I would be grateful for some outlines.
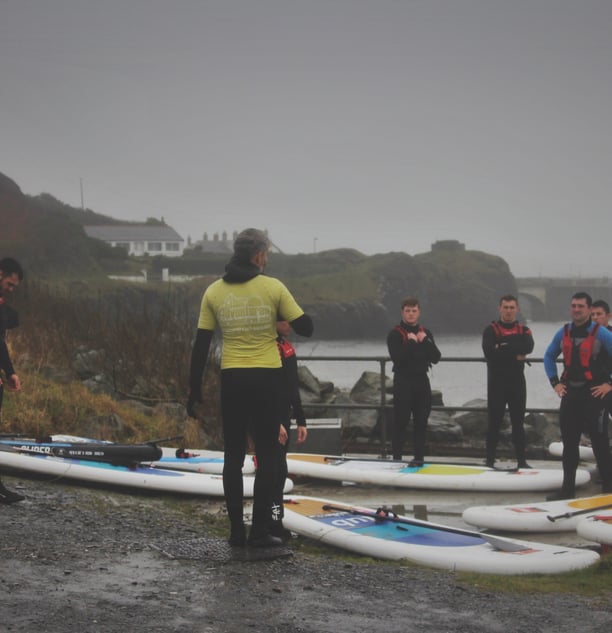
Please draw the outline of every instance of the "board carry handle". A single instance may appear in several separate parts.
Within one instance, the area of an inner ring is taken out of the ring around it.
[[[480,538],[486,541],[493,547],[501,551],[513,552],[524,551],[529,548],[521,544],[499,537],[493,536],[488,534],[444,526],[434,525],[431,529],[467,536]],[[354,515],[371,517],[377,521],[389,521],[400,524],[405,524],[423,527],[428,527],[426,523],[416,520],[412,520],[404,517],[400,517],[386,510],[381,509],[376,511],[364,511],[327,504],[322,506],[323,510],[336,511],[342,511]]]
[[[547,519],[552,522],[554,522],[559,519],[571,518],[579,515],[586,514],[600,510],[612,508],[612,503],[608,504],[597,506],[590,508],[573,511],[557,515],[547,515]]]

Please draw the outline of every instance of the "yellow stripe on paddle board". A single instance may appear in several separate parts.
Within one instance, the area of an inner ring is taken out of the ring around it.
[[[568,505],[579,509],[588,509],[598,507],[603,505],[612,504],[612,495],[599,495],[597,496],[573,500],[569,502],[568,501]]]
[[[322,515],[327,513],[323,508],[323,503],[319,501],[305,498],[296,499],[295,502],[290,498],[285,500],[284,504],[287,509],[298,514],[305,516]],[[342,504],[334,504],[341,507]]]
[[[410,473],[417,475],[472,475],[485,473],[489,470],[481,467],[471,467],[462,465],[444,464],[426,464],[422,467],[416,468]],[[340,456],[328,456],[316,454],[289,453],[286,458],[293,460],[303,462],[319,464],[350,464],[351,460],[347,460]],[[375,467],[388,463],[391,467],[394,462],[387,462],[383,459],[378,462],[374,462]],[[367,462],[364,462],[363,469],[367,471]],[[408,464],[405,464],[403,468],[408,469]],[[359,461],[358,459],[353,461]]]
[[[448,464],[433,464],[429,465],[427,464],[416,471],[414,474],[433,475],[471,475],[485,473],[487,469],[476,467],[469,467],[458,465],[456,466]]]
[[[344,458],[340,457],[326,456],[317,454],[287,453],[287,459],[312,463],[326,464],[334,461],[341,460]]]

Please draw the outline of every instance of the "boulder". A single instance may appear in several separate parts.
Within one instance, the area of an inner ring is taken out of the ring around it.
[[[381,377],[379,372],[365,371],[350,391],[350,397],[355,403],[376,404],[380,403],[381,395]],[[393,383],[392,379],[385,376],[384,381],[385,393],[392,394]]]

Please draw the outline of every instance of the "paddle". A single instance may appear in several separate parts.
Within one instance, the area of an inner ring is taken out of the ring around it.
[[[482,463],[472,462],[433,461],[425,460],[422,466],[433,465],[458,466],[474,467],[486,470],[490,470],[500,472],[515,472],[520,469],[518,467],[500,468],[495,466],[489,467]],[[399,460],[388,460],[384,458],[351,457],[339,456],[324,456],[325,461],[332,461],[341,460],[349,462],[352,461],[389,464],[401,464],[405,467],[410,467],[410,462]],[[421,466],[413,466],[418,469]]]
[[[552,522],[554,522],[559,519],[572,518],[572,517],[597,511],[609,508],[612,508],[612,503],[608,503],[610,504],[606,504],[590,508],[573,511],[553,516],[547,514],[547,519]]]
[[[493,536],[487,534],[440,525],[430,526],[425,522],[414,520],[404,517],[400,517],[388,511],[364,511],[351,508],[340,507],[327,504],[322,506],[323,510],[336,511],[345,512],[354,515],[370,517],[378,521],[389,521],[400,524],[405,524],[423,527],[430,527],[436,530],[472,537],[480,538],[486,541],[496,549],[510,552],[519,551],[523,551],[530,548],[522,544],[499,537]],[[400,527],[398,524],[398,529],[406,529]]]
[[[150,440],[145,442],[147,444],[156,446],[157,445],[161,443],[165,443],[170,442],[177,440],[183,439],[184,435],[179,435],[175,436],[163,438],[162,438],[154,440]]]

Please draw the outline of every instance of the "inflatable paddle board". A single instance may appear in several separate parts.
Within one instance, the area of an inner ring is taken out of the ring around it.
[[[595,461],[594,453],[591,447],[584,445],[579,445],[579,458],[584,461]],[[563,449],[563,442],[552,442],[548,448],[549,454],[556,457],[562,457]]]
[[[419,467],[412,467],[408,463],[381,459],[364,459],[296,453],[288,453],[287,458],[289,475],[309,477],[366,484],[394,486],[411,488],[474,491],[542,491],[561,489],[563,472],[558,468],[544,469],[534,469],[502,470],[476,465],[472,466],[447,463],[426,463]],[[576,486],[586,484],[590,479],[590,474],[585,469],[578,469],[576,477]]]
[[[597,514],[602,510],[612,507],[612,493],[588,497],[554,501],[545,501],[526,504],[478,506],[467,508],[461,516],[466,523],[481,528],[512,532],[551,532],[574,531],[580,521],[587,516]]]
[[[601,544],[607,546],[612,546],[612,512],[608,511],[604,513],[599,513],[580,520],[576,528],[577,533],[584,538]]]
[[[224,462],[224,452],[218,451],[195,449],[179,449],[167,447],[161,447],[162,455],[159,460],[152,462],[152,466],[175,470],[183,470],[203,473],[222,474]],[[255,463],[252,455],[246,455],[242,471],[243,475],[255,473]]]
[[[65,478],[82,482],[89,482],[129,488],[136,488],[183,494],[215,496],[223,496],[223,479],[221,475],[207,474],[165,469],[141,465],[131,467],[114,465],[107,462],[100,462],[70,458],[63,458],[41,453],[20,453],[9,448],[0,450],[0,467],[57,478]],[[254,489],[254,476],[243,477],[245,497],[252,497]],[[292,480],[286,480],[284,492],[289,492],[293,486]]]
[[[203,473],[222,474],[224,461],[224,451],[217,451],[201,449],[161,447],[161,456],[157,458],[137,460],[151,465],[174,470],[183,470]],[[76,443],[93,443],[112,444],[112,442],[70,435],[52,435],[53,442],[62,441]],[[247,455],[242,470],[244,475],[255,473],[255,463],[253,455]]]
[[[592,551],[518,540],[459,529],[371,509],[323,499],[289,495],[284,502],[283,526],[301,535],[330,545],[377,558],[396,560],[403,559],[430,567],[460,571],[501,574],[554,573],[566,572],[592,565],[599,561],[599,555]]]
[[[159,460],[162,456],[162,449],[152,444],[123,444],[98,442],[94,440],[87,442],[56,441],[52,438],[48,438],[52,441],[39,441],[34,439],[4,438],[0,440],[0,447],[7,447],[22,453],[34,453],[51,455],[66,458],[77,458],[83,460],[105,461],[115,464],[129,465],[136,462]]]

